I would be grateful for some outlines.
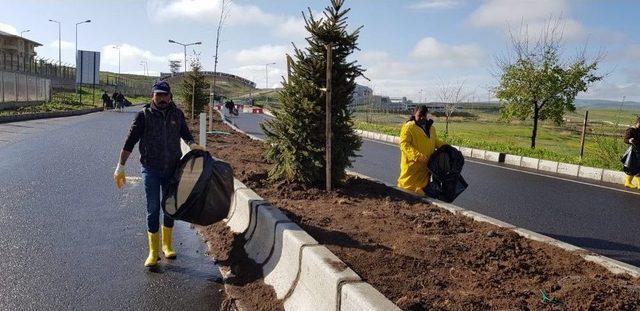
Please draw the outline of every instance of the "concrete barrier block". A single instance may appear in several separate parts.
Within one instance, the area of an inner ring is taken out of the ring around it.
[[[480,159],[484,159],[486,150],[474,149],[472,149],[471,152],[471,157],[473,158]]]
[[[300,270],[300,257],[303,246],[316,245],[319,243],[308,234],[295,223],[280,223],[276,225],[275,236],[275,242],[272,254],[263,266],[264,282],[274,288],[278,299],[283,299],[289,291],[293,289],[298,274]]]
[[[472,149],[470,148],[464,147],[460,147],[459,149],[461,153],[462,153],[464,157],[471,157],[472,155]]]
[[[498,152],[486,151],[485,154],[484,160],[485,160],[493,162],[499,162],[500,157],[500,153]]]
[[[343,262],[328,250],[325,246],[317,246],[303,247],[300,273],[299,278],[290,296],[284,302],[284,306],[286,310],[306,311],[334,311],[338,309],[339,283],[346,281],[361,281],[360,277],[354,272]]]
[[[536,241],[555,246],[560,248],[571,252],[576,251],[584,251],[584,249],[552,238],[523,228],[517,228],[512,231],[523,237]]]
[[[241,189],[234,192],[234,193],[230,210],[230,215],[228,218],[227,224],[232,232],[237,233],[245,233],[250,227],[252,220],[253,211],[252,211],[256,204],[264,203],[263,199],[250,189]]]
[[[383,295],[369,284],[362,282],[358,283],[352,283],[343,285],[340,292],[341,298],[340,308],[339,311],[400,311],[401,309]]]
[[[385,141],[389,143],[394,143],[394,136],[390,135],[386,135],[385,137]]]
[[[392,136],[393,138],[392,143],[397,144],[401,143],[400,142],[400,137],[398,136]]]
[[[505,161],[504,163],[508,165],[519,166],[520,166],[521,162],[522,156],[521,156],[506,154],[505,157]]]
[[[620,171],[604,170],[603,173],[602,177],[602,181],[610,183],[620,184],[623,183],[624,179],[626,176],[625,172]]]
[[[583,166],[580,166],[579,170],[578,177],[583,178],[595,180],[601,181],[603,173],[604,170],[600,168],[595,168]]]
[[[598,255],[590,254],[582,256],[585,260],[596,263],[606,268],[610,271],[615,274],[619,274],[626,273],[636,278],[640,278],[640,268],[634,266],[629,264],[625,263],[606,257]]]
[[[538,169],[539,159],[526,157],[522,157],[520,166],[523,167],[533,169]]]
[[[259,264],[263,264],[267,259],[271,253],[275,245],[275,237],[276,225],[279,223],[291,222],[289,218],[284,215],[278,208],[267,204],[264,204],[256,207],[255,218],[255,226],[245,233],[245,237],[247,241],[244,246],[247,256]]]
[[[513,225],[499,220],[479,213],[473,211],[465,210],[466,211],[461,211],[460,214],[464,215],[473,219],[474,221],[483,222],[495,225],[499,227],[512,229],[517,227]]]
[[[556,173],[558,168],[558,162],[551,161],[545,160],[540,160],[539,162],[538,169],[541,171]]]
[[[378,141],[382,140],[382,134],[380,133],[374,133],[373,135],[373,139]]]
[[[558,166],[557,173],[570,176],[577,177],[578,175],[579,169],[579,165],[570,164],[564,163],[559,163]]]

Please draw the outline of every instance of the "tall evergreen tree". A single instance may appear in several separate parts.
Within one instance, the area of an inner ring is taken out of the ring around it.
[[[194,59],[191,63],[191,70],[185,75],[178,93],[181,107],[187,117],[191,117],[192,98],[194,102],[194,116],[204,111],[204,107],[208,104],[209,98],[209,86],[204,75],[202,74],[200,61],[198,59]]]
[[[345,178],[345,169],[351,166],[352,159],[362,143],[353,129],[352,115],[347,106],[352,100],[352,94],[356,86],[355,79],[365,71],[356,62],[347,59],[357,48],[357,41],[361,27],[352,32],[347,32],[347,14],[350,9],[343,8],[344,0],[331,0],[331,5],[325,9],[323,18],[316,19],[309,8],[309,15],[303,14],[309,36],[306,40],[309,46],[302,50],[294,46],[295,53],[289,81],[283,82],[283,88],[279,93],[281,108],[274,111],[275,118],[264,123],[262,127],[267,137],[268,145],[265,156],[276,164],[269,173],[269,180],[274,181],[301,182],[308,185],[319,186],[325,182],[325,123],[326,99],[324,90],[326,82],[327,52],[325,47],[328,43],[333,45],[332,92],[331,104],[332,128],[332,184],[338,184]]]

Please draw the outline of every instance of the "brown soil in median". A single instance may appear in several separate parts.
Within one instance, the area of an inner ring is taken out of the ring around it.
[[[512,232],[487,224],[475,222],[466,217],[454,215],[444,210],[424,203],[413,197],[380,184],[357,178],[349,178],[343,187],[332,193],[293,184],[270,185],[265,182],[269,165],[262,155],[262,144],[232,130],[222,123],[216,123],[216,130],[230,132],[234,135],[210,135],[208,146],[213,155],[229,162],[234,168],[236,177],[263,197],[285,211],[288,216],[343,260],[364,279],[405,310],[486,310],[490,309],[547,310],[640,310],[640,280],[623,275],[613,275],[599,265],[587,262],[575,254],[521,237]],[[229,249],[221,249],[222,254]],[[225,231],[220,229],[218,235]]]

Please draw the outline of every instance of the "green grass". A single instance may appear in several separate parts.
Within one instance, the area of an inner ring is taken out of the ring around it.
[[[618,128],[596,124],[590,127],[585,146],[584,158],[580,160],[580,134],[581,124],[576,122],[569,122],[562,126],[557,126],[548,122],[541,122],[539,129],[535,149],[530,149],[531,121],[499,122],[497,114],[487,113],[478,113],[476,119],[465,119],[457,118],[449,123],[449,134],[445,135],[445,123],[444,118],[434,118],[436,129],[440,138],[450,144],[549,160],[610,169],[621,169],[619,157],[624,151],[625,147],[621,138],[613,135],[621,135],[624,128]],[[383,133],[398,136],[403,123],[408,119],[407,115],[398,114],[362,113],[358,111],[355,115],[355,127],[358,129]],[[606,133],[611,136],[592,135]]]
[[[79,97],[73,92],[54,92],[52,95],[52,100],[38,105],[28,106],[5,110],[0,110],[0,116],[7,115],[27,114],[58,111],[81,110],[102,107],[102,99],[101,101],[102,91],[96,87],[95,96],[95,104],[93,98],[93,89],[89,87],[82,87],[79,91],[82,95],[82,102],[79,101]],[[126,98],[134,104],[138,104],[145,103],[150,100],[148,96],[138,97],[128,97]]]

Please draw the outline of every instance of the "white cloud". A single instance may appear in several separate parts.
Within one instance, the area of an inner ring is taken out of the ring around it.
[[[480,64],[484,58],[484,54],[481,48],[475,44],[455,45],[449,45],[439,42],[434,37],[426,37],[419,41],[411,53],[411,56],[416,59],[429,62],[433,65],[452,66],[476,66]]]
[[[242,65],[253,65],[270,63],[271,62],[282,63],[286,62],[286,58],[285,54],[291,51],[292,47],[281,45],[264,45],[251,49],[245,49],[241,50],[235,54],[234,58],[236,62]]]
[[[75,49],[75,45],[73,42],[65,41],[64,40],[60,42],[61,44],[61,49],[64,50],[73,50]],[[57,39],[56,41],[52,41],[49,45],[54,48],[57,49],[58,49],[59,45],[59,41]]]
[[[223,0],[152,0],[147,3],[147,11],[151,20],[160,21],[187,19],[200,22],[217,24],[221,12]],[[228,24],[233,25],[259,24],[266,25],[273,23],[276,18],[272,15],[264,12],[258,7],[254,5],[244,5],[231,2],[228,7]]]
[[[635,44],[627,47],[624,53],[626,57],[632,60],[640,60],[640,44]]]
[[[149,51],[130,44],[120,44],[120,65],[122,73],[138,73],[142,72],[141,61],[146,60],[149,66],[148,68],[149,73],[168,72],[168,64],[169,60],[178,60],[182,62],[184,57],[182,53],[173,53],[166,55],[157,55]],[[114,48],[113,44],[102,46],[101,53],[101,70],[105,70],[114,72],[118,72],[118,61],[119,63],[118,49]],[[187,61],[189,61],[189,53],[187,56]]]
[[[243,66],[231,69],[229,72],[230,73],[240,76],[255,82],[258,88],[264,88],[266,84],[266,74],[268,71],[269,79],[269,84],[268,84],[270,88],[277,88],[281,87],[282,77],[286,75],[286,64],[280,63],[275,63],[277,64],[266,67],[263,65],[251,65]]]
[[[275,30],[275,34],[281,37],[285,38],[289,38],[294,41],[301,39],[308,35],[308,34],[305,28],[305,23],[303,18],[299,17],[288,17],[282,22],[277,25]]]
[[[447,9],[451,9],[457,7],[461,5],[461,1],[455,0],[423,0],[417,2],[410,5],[409,8],[417,10],[428,10]]]
[[[583,39],[586,35],[586,31],[583,25],[579,22],[573,19],[565,17],[570,8],[567,0],[522,0],[515,2],[511,0],[487,0],[469,16],[469,21],[471,25],[481,27],[510,28],[517,30],[521,25],[525,25],[529,34],[536,36],[542,32],[547,26],[549,20],[561,19],[562,25],[564,38],[571,39]]]
[[[14,35],[18,35],[17,30],[14,26],[8,25],[9,24],[0,23],[0,31],[6,32]]]

